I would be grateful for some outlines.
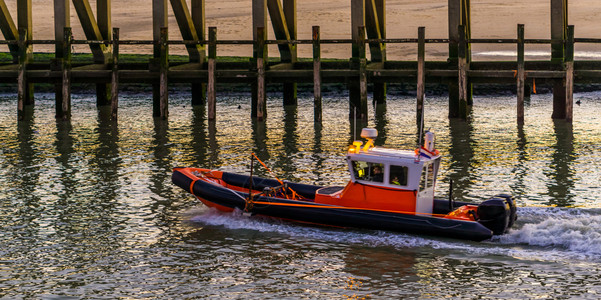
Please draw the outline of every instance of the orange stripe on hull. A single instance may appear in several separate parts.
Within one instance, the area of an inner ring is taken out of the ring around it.
[[[216,208],[217,209],[224,212],[232,212],[235,210],[232,208],[220,205],[210,201],[204,199],[199,197],[197,197],[202,203],[208,207]]]

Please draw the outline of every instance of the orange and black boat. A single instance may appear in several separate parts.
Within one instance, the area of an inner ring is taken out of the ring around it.
[[[226,212],[238,209],[254,215],[260,215],[301,222],[332,226],[386,230],[480,241],[505,233],[516,220],[516,206],[512,196],[504,194],[497,195],[479,204],[433,199],[440,162],[440,154],[434,147],[434,133],[426,132],[424,146],[414,151],[399,150],[375,147],[373,141],[377,136],[377,130],[367,128],[362,130],[361,136],[368,142],[355,141],[350,147],[346,157],[350,173],[350,180],[346,186],[318,186],[299,183],[283,182],[279,180],[199,168],[174,168],[172,178],[174,183],[194,195],[206,205]]]

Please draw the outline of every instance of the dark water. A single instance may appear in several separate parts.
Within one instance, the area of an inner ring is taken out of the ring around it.
[[[598,299],[601,295],[601,93],[576,94],[583,104],[575,107],[574,124],[551,120],[551,95],[534,95],[526,109],[526,126],[516,126],[514,97],[476,97],[472,122],[448,121],[445,98],[428,98],[426,127],[437,133],[437,147],[444,156],[437,195],[447,197],[450,178],[454,183],[454,197],[459,200],[480,201],[499,192],[511,192],[518,200],[519,223],[508,235],[481,243],[415,236],[386,232],[309,227],[210,211],[170,182],[172,166],[206,166],[226,171],[247,172],[250,152],[255,152],[281,179],[326,185],[347,183],[347,170],[342,158],[354,134],[348,119],[347,96],[324,98],[324,124],[314,126],[311,97],[301,98],[298,109],[281,107],[281,100],[270,97],[266,124],[250,122],[248,96],[219,97],[217,123],[206,122],[204,110],[190,107],[187,94],[172,95],[169,121],[153,120],[149,95],[126,94],[121,96],[119,124],[105,120],[109,112],[95,108],[94,95],[74,96],[72,122],[55,122],[53,94],[38,94],[30,123],[16,123],[16,95],[0,95],[0,296],[7,299],[32,298],[49,299],[78,298],[277,298],[334,299],[357,298],[522,298]],[[369,124],[380,132],[377,144],[390,147],[415,148],[416,133],[413,98],[390,98],[387,106],[371,110]]]

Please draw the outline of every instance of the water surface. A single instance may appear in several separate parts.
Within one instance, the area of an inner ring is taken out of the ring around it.
[[[8,93],[0,96],[0,298],[217,298],[408,298],[600,298],[601,286],[601,93],[575,94],[582,104],[574,108],[574,124],[551,120],[552,95],[533,95],[526,108],[526,125],[516,126],[514,96],[475,97],[471,122],[449,120],[445,97],[427,98],[425,126],[437,134],[437,147],[444,157],[436,196],[448,197],[449,182],[453,179],[454,199],[479,202],[499,192],[510,192],[517,198],[519,219],[510,234],[480,243],[386,232],[312,227],[208,210],[170,180],[173,166],[200,166],[248,174],[250,153],[255,152],[281,179],[325,185],[344,185],[348,178],[343,156],[355,132],[348,118],[348,96],[329,96],[324,99],[324,123],[314,125],[311,96],[301,97],[298,108],[283,108],[278,94],[269,98],[267,122],[255,123],[250,120],[249,96],[242,94],[219,97],[217,122],[207,122],[203,108],[192,108],[186,92],[171,94],[169,121],[151,118],[151,97],[146,94],[121,94],[118,124],[107,120],[108,110],[96,108],[94,95],[73,95],[73,119],[69,122],[55,121],[53,94],[37,94],[31,122],[16,122],[16,96]],[[378,145],[413,149],[417,140],[413,97],[390,96],[386,107],[370,108],[369,126],[379,129]],[[260,176],[271,176],[263,169],[256,169]]]

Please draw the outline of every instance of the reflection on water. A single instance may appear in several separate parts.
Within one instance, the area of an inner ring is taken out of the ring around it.
[[[282,107],[280,99],[268,100],[269,116],[265,123],[249,120],[250,100],[237,96],[219,98],[217,120],[207,121],[205,107],[189,107],[187,96],[172,95],[169,120],[151,118],[151,102],[146,95],[122,94],[119,123],[110,120],[110,108],[97,108],[92,95],[74,97],[72,121],[55,121],[53,95],[39,95],[35,108],[26,107],[29,122],[16,122],[15,95],[0,95],[0,264],[0,298],[95,298],[106,297],[141,298],[343,298],[347,297],[414,298],[470,297],[475,294],[509,298],[523,294],[545,298],[584,297],[601,293],[600,287],[589,284],[601,280],[601,216],[599,190],[601,175],[601,95],[593,94],[580,95],[583,105],[575,107],[574,125],[550,119],[551,96],[532,95],[524,126],[515,125],[513,97],[475,98],[472,121],[448,120],[445,97],[426,100],[426,128],[437,132],[437,146],[444,158],[437,197],[447,196],[449,180],[453,180],[455,200],[477,201],[500,192],[511,192],[519,199],[518,225],[508,236],[484,243],[436,239],[385,232],[310,227],[211,211],[198,203],[189,194],[171,184],[171,168],[178,166],[198,166],[248,174],[252,151],[281,179],[326,185],[343,185],[348,179],[344,157],[349,143],[358,138],[362,127],[369,125],[379,130],[377,145],[412,149],[416,145],[415,99],[389,97],[387,104],[375,106],[367,125],[349,118],[347,97],[324,98],[324,122],[313,123],[312,98],[299,98],[299,106]],[[255,164],[255,174],[271,177],[262,166]]]
[[[572,167],[575,160],[573,128],[571,123],[568,123],[563,120],[554,120],[554,130],[557,141],[553,148],[555,148],[555,152],[552,156],[552,162],[550,166],[551,170],[548,175],[549,179],[547,186],[549,191],[547,192],[551,198],[549,201],[549,205],[566,206],[570,206],[574,204],[573,200],[574,196],[571,191],[574,187],[574,175]]]
[[[375,140],[375,145],[378,146],[386,145],[387,139],[387,128],[389,125],[387,113],[387,108],[386,104],[378,104],[374,103],[374,109],[375,113],[374,120],[374,127],[378,133],[378,137],[376,141]]]
[[[477,173],[472,172],[475,163],[474,156],[474,149],[477,145],[472,136],[473,128],[472,122],[458,119],[449,119],[449,132],[451,139],[451,144],[448,151],[451,161],[449,178],[453,183],[453,200],[459,200],[466,199],[469,192],[474,181],[478,181]]]

